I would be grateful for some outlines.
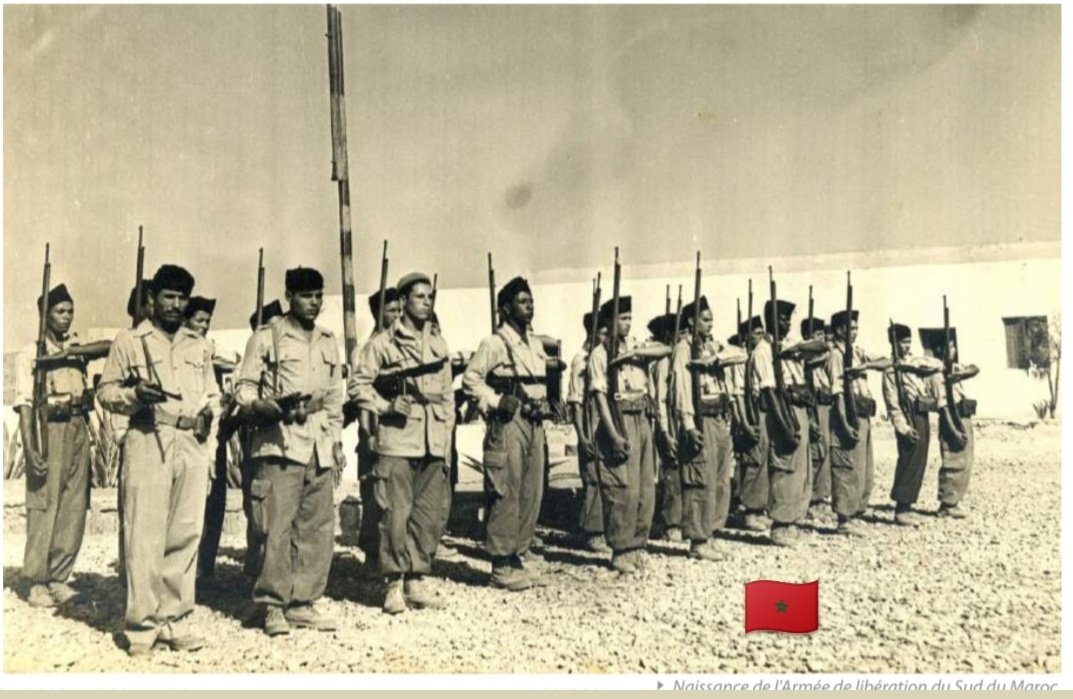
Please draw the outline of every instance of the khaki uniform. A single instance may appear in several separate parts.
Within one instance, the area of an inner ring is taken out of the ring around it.
[[[443,337],[432,335],[427,324],[422,334],[417,334],[400,319],[372,339],[361,351],[356,372],[349,385],[348,394],[360,407],[378,416],[374,492],[381,515],[379,526],[379,562],[381,572],[388,575],[430,573],[432,560],[444,530],[444,489],[448,487],[448,465],[455,414],[450,363],[446,362],[434,373],[405,379],[402,389],[415,400],[408,416],[388,414],[395,395],[382,395],[372,384],[382,372],[409,368],[448,357],[448,349]]]
[[[926,378],[907,372],[902,372],[901,377],[906,399],[911,412],[906,415],[899,400],[894,368],[884,370],[882,383],[884,400],[896,435],[898,457],[890,498],[900,505],[911,505],[917,501],[926,470],[930,437],[930,413],[946,405],[942,391],[941,375],[934,374]],[[905,437],[910,427],[914,428],[919,436],[915,443]]]
[[[656,421],[657,449],[658,477],[656,493],[656,517],[659,529],[663,531],[673,528],[681,528],[683,523],[682,478],[679,460],[670,456],[662,446],[658,433],[663,432],[670,434],[671,417],[668,406],[672,388],[672,363],[670,357],[663,357],[649,364],[649,379],[651,383],[656,405]]]
[[[477,401],[478,408],[488,421],[484,444],[485,490],[489,509],[486,536],[486,548],[493,558],[520,556],[528,551],[532,543],[543,494],[546,465],[546,444],[542,420],[526,416],[520,408],[508,422],[498,417],[496,410],[503,392],[512,391],[522,402],[546,400],[546,356],[542,343],[529,331],[524,338],[505,322],[495,334],[483,339],[462,377],[466,394]]]
[[[151,644],[158,638],[177,637],[179,620],[194,609],[195,562],[202,525],[216,430],[216,419],[205,443],[197,441],[192,431],[192,420],[206,406],[219,415],[219,390],[215,382],[209,342],[192,331],[180,327],[171,339],[147,319],[131,330],[120,331],[112,345],[102,376],[98,399],[106,409],[131,416],[124,442],[121,489],[127,595],[125,634],[132,644]],[[153,406],[141,406],[132,387],[123,386],[129,378],[158,379],[165,391],[182,396]]]
[[[603,515],[599,489],[598,465],[596,460],[578,451],[580,477],[582,482],[582,502],[579,514],[579,528],[582,533],[588,535],[603,534]],[[571,360],[568,387],[567,402],[575,406],[575,410],[585,410],[588,414],[589,425],[594,427],[598,419],[589,396],[584,396],[584,374],[587,370],[589,352],[586,346]]]
[[[655,510],[655,446],[650,423],[646,411],[648,402],[653,399],[647,373],[643,367],[630,363],[618,366],[618,394],[607,398],[616,402],[622,417],[623,438],[629,443],[629,454],[624,460],[614,457],[611,437],[601,424],[597,432],[597,440],[601,453],[599,469],[601,494],[603,502],[605,538],[615,554],[645,547]],[[607,353],[604,345],[598,345],[590,355],[591,388],[594,393],[608,394]],[[627,352],[638,344],[631,338],[623,338],[619,352]]]
[[[775,524],[787,524],[796,522],[804,517],[811,499],[812,487],[812,465],[810,460],[808,400],[803,367],[800,361],[787,359],[781,361],[783,381],[788,393],[788,409],[794,413],[799,427],[797,447],[791,450],[783,446],[778,439],[768,438],[768,471],[769,485],[768,514]],[[765,340],[759,343],[753,353],[757,375],[757,386],[759,390],[776,388],[776,381],[772,345]],[[768,436],[776,429],[773,411],[769,405],[764,415]]]
[[[967,397],[964,392],[963,383],[959,382],[953,385],[953,395],[956,405],[951,406],[951,410],[961,410],[961,421],[968,439],[966,446],[959,450],[952,446],[944,431],[940,430],[940,445],[942,464],[940,468],[938,494],[940,502],[944,505],[951,506],[957,505],[967,492],[974,459],[974,434],[972,417],[966,414],[965,410]],[[942,379],[938,377],[936,388],[940,395],[940,405],[946,405],[945,396],[945,386]],[[955,370],[960,370],[960,365],[955,364]],[[975,413],[975,401],[971,404]]]
[[[725,526],[730,504],[733,449],[730,428],[730,406],[731,394],[722,368],[702,372],[699,377],[701,416],[695,413],[691,359],[691,339],[683,336],[674,348],[671,359],[674,417],[678,425],[679,453],[681,457],[682,522],[684,536],[694,542],[705,542],[713,532]],[[723,349],[710,339],[701,344],[700,358],[712,357]],[[703,435],[703,447],[698,453],[687,434],[693,428],[699,428]]]
[[[830,379],[826,369],[826,357],[824,356],[817,364],[807,368],[808,373],[811,377],[817,406],[810,413],[810,421],[819,432],[819,439],[815,440],[810,439],[810,458],[813,468],[813,482],[812,499],[813,503],[827,501],[831,495],[830,450],[830,414],[832,397]]]
[[[868,505],[874,477],[874,467],[871,431],[871,418],[875,413],[875,402],[871,395],[866,375],[852,379],[851,386],[859,420],[858,434],[859,438],[856,446],[851,445],[840,431],[834,410],[830,411],[832,502],[832,508],[837,515],[854,516],[864,511]],[[835,341],[828,356],[827,371],[833,397],[844,393],[843,373],[845,348],[844,342]],[[854,367],[873,359],[859,347],[854,345]]]
[[[27,464],[25,502],[27,511],[26,542],[22,575],[33,583],[64,582],[69,578],[82,543],[89,500],[90,446],[87,419],[81,408],[84,393],[87,389],[85,363],[76,357],[47,372],[45,384],[51,403],[60,401],[69,409],[51,412],[47,425],[48,454],[46,475],[37,475]],[[33,364],[36,357],[36,345],[31,343],[18,352],[16,368],[14,408],[33,407]],[[79,342],[73,334],[65,341],[56,344],[50,337],[46,340],[47,354],[54,354]]]
[[[739,454],[739,498],[744,509],[748,512],[760,512],[767,509],[769,497],[769,476],[768,472],[769,450],[768,428],[764,413],[760,409],[759,393],[760,377],[759,364],[762,358],[757,351],[761,345],[768,345],[768,362],[770,362],[770,346],[762,340],[750,354],[750,358],[739,374],[741,381],[741,391],[744,396],[745,372],[749,371],[752,391],[752,399],[758,410],[758,427],[759,437],[755,445]]]
[[[263,546],[263,555],[253,590],[253,602],[275,607],[311,603],[323,595],[333,554],[335,519],[333,497],[334,446],[341,441],[343,389],[341,361],[334,333],[318,325],[309,334],[289,315],[285,315],[258,329],[248,341],[238,376],[235,399],[239,406],[249,408],[257,398],[289,395],[298,392],[311,395],[311,406],[305,424],[276,422],[250,425],[250,458],[254,461],[255,474],[250,486],[251,520]]]

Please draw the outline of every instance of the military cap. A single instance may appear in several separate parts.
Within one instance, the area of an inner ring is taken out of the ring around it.
[[[934,356],[943,357],[946,343],[944,328],[921,328],[918,330],[921,344],[924,348],[931,351]],[[957,346],[957,335],[955,327],[950,327],[950,337],[952,342]]]
[[[843,310],[832,315],[830,325],[833,328],[842,327],[847,324],[847,313]],[[852,312],[851,321],[857,321],[859,317],[859,311],[855,309]]]
[[[736,334],[728,337],[727,339],[727,343],[733,346],[741,348],[741,339],[740,335]]]
[[[896,342],[911,338],[911,329],[906,325],[895,323],[892,327],[888,327],[888,341],[892,340]]]
[[[693,319],[697,304],[699,301],[700,312],[711,309],[710,308],[708,301],[705,295],[702,295],[698,301],[691,302],[682,308],[682,319]]]
[[[647,327],[651,335],[656,338],[670,335],[674,329],[674,324],[676,317],[675,313],[660,314],[649,321]]]
[[[199,311],[205,311],[211,316],[214,312],[217,300],[199,296],[192,296],[189,300],[185,310],[185,317],[190,318]]]
[[[166,290],[179,292],[184,296],[189,296],[195,284],[194,277],[184,268],[178,265],[164,264],[158,269],[153,278],[152,283],[153,294]]]
[[[368,304],[371,312],[374,316],[378,315],[381,304],[380,299],[381,293],[379,290],[368,297]],[[388,287],[383,290],[384,304],[389,304],[399,300],[399,294],[397,288],[393,287]]]
[[[267,324],[273,318],[283,316],[284,314],[280,301],[277,299],[262,307],[262,324]],[[257,330],[257,315],[255,311],[249,318],[249,323],[252,330]]]
[[[498,291],[496,299],[497,307],[502,307],[511,303],[518,294],[525,292],[532,294],[528,281],[518,275],[509,281]]]
[[[791,316],[797,304],[782,299],[778,299],[778,313],[781,318],[787,318]],[[767,300],[764,305],[763,314],[765,325],[770,326],[772,321],[771,306],[771,300]]]
[[[324,280],[322,274],[315,269],[311,268],[299,267],[285,271],[285,288],[288,293],[299,293],[323,290],[324,286]]]
[[[59,303],[68,302],[74,302],[65,284],[61,283],[49,291],[47,295],[47,309],[50,309]],[[42,296],[38,296],[37,303],[39,311],[44,310],[43,305],[46,301]]]
[[[426,274],[418,272],[412,272],[401,277],[396,286],[397,292],[400,297],[406,295],[415,284],[419,283],[423,283],[431,286],[431,280]]]
[[[739,326],[739,333],[744,334],[749,334],[755,330],[763,330],[764,326],[760,316],[754,316],[750,319],[742,322]]]
[[[814,333],[824,331],[826,330],[825,324],[822,318],[814,317],[810,320],[809,318],[805,318],[801,321],[800,328],[801,336],[806,339],[811,337]]]
[[[131,289],[128,299],[127,308],[127,315],[133,319],[135,314],[135,309],[137,290],[136,286]],[[149,297],[152,295],[151,280],[143,280],[142,291],[142,306],[144,307]]]
[[[619,296],[619,314],[632,313],[632,296]],[[610,316],[613,310],[614,299],[612,298],[604,303],[600,308],[600,316],[601,322],[605,322]]]

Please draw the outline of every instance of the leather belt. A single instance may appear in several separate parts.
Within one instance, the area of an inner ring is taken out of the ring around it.
[[[700,415],[707,417],[721,417],[725,418],[728,412],[727,397],[724,395],[716,400],[702,401],[700,407]]]
[[[824,406],[829,406],[833,405],[833,397],[831,393],[819,390],[816,390],[815,395],[817,404]]]
[[[150,411],[140,412],[131,417],[130,425],[141,427],[152,427],[158,425],[169,426],[179,430],[189,431],[194,429],[197,423],[197,416],[176,415],[159,408],[155,408]]]
[[[617,407],[620,412],[629,414],[644,413],[647,405],[646,396],[642,394],[641,396],[626,398],[620,398],[616,396],[615,401]]]

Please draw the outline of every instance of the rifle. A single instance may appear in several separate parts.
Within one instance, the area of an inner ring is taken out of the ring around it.
[[[699,303],[701,291],[702,271],[700,264],[700,252],[697,251],[696,256],[694,290],[693,327],[690,351],[691,359],[695,362],[701,359],[703,343],[699,330],[701,308]],[[701,393],[702,389],[701,372],[701,367],[694,365],[690,370],[695,429],[703,434],[703,422],[701,410]]]
[[[47,371],[37,368],[34,372],[33,389],[33,418],[31,424],[31,435],[32,447],[42,459],[48,459],[48,435],[47,420],[48,416]],[[43,268],[42,301],[40,309],[39,330],[36,345],[36,359],[39,361],[47,355],[47,338],[48,296],[50,285],[51,266],[50,261],[50,245],[46,243],[45,263]]]
[[[770,331],[772,335],[772,356],[776,387],[774,404],[771,408],[779,413],[783,418],[782,422],[791,428],[795,434],[799,433],[800,427],[797,417],[790,404],[782,370],[780,328],[776,282],[774,281],[772,267],[769,265],[769,281],[771,305]]]
[[[380,275],[378,297],[378,305],[375,332],[379,332],[383,329],[384,313],[384,308],[386,304],[385,294],[389,263],[387,256],[387,241],[384,239],[383,246]]]
[[[438,273],[434,273],[433,277],[431,294],[430,301],[430,321],[435,311],[436,298],[438,279]]]
[[[134,302],[134,316],[132,320],[132,328],[136,327],[141,320],[143,309],[144,265],[144,257],[145,249],[143,245],[143,228],[140,224],[138,228],[139,234],[137,253],[136,270],[135,301]]]
[[[813,287],[809,284],[808,311],[808,316],[806,324],[810,337],[801,337],[803,342],[809,341],[814,333],[814,310]],[[803,366],[807,385],[811,393],[815,396],[816,392],[814,373],[814,368],[807,362],[803,362]],[[813,401],[809,408],[810,419],[817,424],[819,424],[819,418],[818,403]]]
[[[889,328],[888,332],[891,349],[891,355],[894,365],[891,369],[894,375],[899,407],[902,411],[911,427],[913,413],[906,394],[902,372],[898,370],[897,364],[900,358],[899,354],[898,343],[895,336],[893,319],[889,319]]]
[[[676,345],[679,337],[681,326],[682,302],[682,285],[678,285],[678,290],[677,303],[676,308],[674,326],[673,325],[672,347]]]
[[[965,428],[959,411],[954,390],[953,372],[954,368],[953,359],[950,349],[952,338],[950,326],[949,310],[945,293],[943,299],[944,346],[943,351],[943,369],[947,406],[952,425],[959,433],[965,434]]]
[[[853,386],[854,379],[851,373],[853,365],[853,351],[851,331],[853,303],[853,290],[850,271],[847,271],[846,312],[846,319],[844,328],[845,340],[845,350],[843,368],[843,402],[846,424],[853,430],[859,429],[859,418],[856,408]]]
[[[682,285],[679,285],[671,346],[673,348],[677,346],[681,327],[682,305]],[[669,389],[666,399],[668,418],[668,425],[669,433],[672,439],[676,439],[677,433],[676,421],[673,419],[674,413],[674,407],[673,394]],[[668,389],[670,386],[670,382],[668,382]]]
[[[256,303],[256,327],[260,328],[263,323],[264,290],[265,286],[265,269],[263,263],[263,247],[259,249],[259,254],[257,280]]]
[[[327,5],[327,25],[332,154],[332,180],[337,182],[340,230],[340,244],[345,352],[346,359],[344,365],[348,371],[357,347],[354,276],[353,272],[351,227],[345,104],[345,86],[341,14],[337,8]]]
[[[743,403],[745,410],[744,420],[751,427],[758,427],[760,419],[752,387],[753,381],[751,362],[753,351],[748,336],[752,330],[751,322],[753,315],[753,290],[751,277],[748,281],[747,321],[750,325],[749,333],[742,333],[742,342],[748,356],[744,372]]]
[[[589,396],[591,389],[591,375],[586,367],[583,377],[583,392],[581,404],[581,418],[584,436],[590,443],[593,441],[595,432],[589,409],[587,408]],[[595,346],[595,341],[598,333],[599,323],[598,317],[602,291],[600,285],[602,275],[598,272],[593,282],[592,308],[590,325],[588,329],[590,340],[590,355]]]
[[[625,438],[626,434],[622,415],[618,408],[616,397],[618,393],[618,368],[614,360],[618,357],[619,333],[619,318],[621,267],[619,259],[619,249],[616,245],[614,249],[615,256],[613,271],[613,296],[609,332],[609,342],[607,354],[608,407],[617,432]]]
[[[666,316],[670,314],[671,307],[670,284],[667,283],[665,293],[665,311],[664,315]]]
[[[490,306],[491,328],[493,334],[497,331],[497,319],[495,278],[491,252],[488,252],[487,258],[488,262],[489,296]]]

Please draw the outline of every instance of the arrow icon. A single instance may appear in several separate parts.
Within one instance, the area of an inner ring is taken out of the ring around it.
[[[662,682],[657,680],[657,690],[662,689],[663,684],[662,683]]]

